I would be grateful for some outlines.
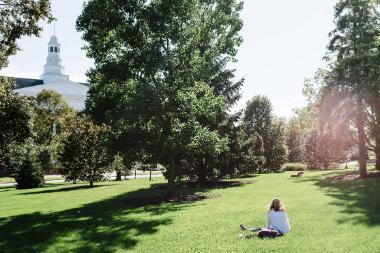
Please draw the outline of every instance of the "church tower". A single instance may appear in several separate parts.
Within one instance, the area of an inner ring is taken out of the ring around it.
[[[60,56],[61,46],[58,41],[57,36],[56,38],[55,33],[50,39],[49,43],[48,44],[48,55],[46,64],[44,66],[44,71],[42,75],[41,74],[41,79],[43,79],[44,84],[46,84],[64,81],[69,81],[69,76],[63,74],[64,67],[61,64],[61,60]]]

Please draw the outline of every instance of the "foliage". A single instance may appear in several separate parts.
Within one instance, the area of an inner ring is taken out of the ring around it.
[[[268,137],[268,142],[269,144],[265,150],[266,164],[265,162],[266,169],[269,169],[269,171],[276,171],[280,170],[282,166],[287,160],[287,154],[288,156],[286,145],[286,134],[287,136],[286,127],[286,122],[281,119],[273,119],[271,127]]]
[[[244,112],[244,116],[243,120],[245,124],[249,127],[250,131],[256,131],[264,140],[268,136],[271,128],[273,116],[272,110],[273,111],[271,102],[268,97],[264,96],[254,96],[251,100],[247,102],[246,108]]]
[[[11,152],[16,146],[24,143],[31,135],[30,122],[31,114],[30,110],[31,104],[27,98],[14,93],[12,89],[14,86],[14,80],[9,78],[0,77],[0,171],[9,171],[12,169],[10,164]]]
[[[56,172],[56,166],[55,161],[56,157],[56,153],[57,151],[55,146],[55,148],[51,148],[51,146],[40,146],[40,151],[37,157],[42,169],[45,173],[52,173]]]
[[[1,23],[0,32],[0,69],[7,66],[8,62],[8,57],[15,54],[19,48],[16,41],[23,36],[38,36],[42,29],[39,22],[42,20],[52,21],[50,0],[0,0],[0,25]]]
[[[338,164],[348,161],[349,155],[348,145],[349,144],[345,143],[346,139],[337,137],[337,135],[333,136],[331,129],[324,132],[316,130],[314,130],[308,134],[305,145],[305,160],[308,166],[312,168],[317,168],[328,169]]]
[[[106,139],[108,128],[103,125],[97,125],[93,123],[89,117],[82,115],[83,116],[78,116],[66,130],[62,143],[62,149],[59,155],[59,161],[61,165],[60,171],[67,181],[75,181],[79,180],[89,182],[92,187],[94,182],[99,182],[104,178],[103,174],[108,171],[109,165],[112,161],[108,154],[106,146]]]
[[[214,166],[217,170],[216,176],[220,178],[225,177],[234,177],[239,174],[241,174],[240,170],[242,160],[241,157],[241,135],[243,134],[241,125],[239,123],[241,116],[242,112],[238,112],[234,114],[226,114],[224,119],[220,125],[218,126],[218,130],[221,135],[227,137],[229,141],[228,144],[228,149],[220,154],[217,158],[215,162]]]
[[[286,141],[286,145],[288,150],[288,159],[287,157],[288,162],[294,163],[298,163],[303,161],[303,152],[304,154],[303,145],[303,141],[302,130],[294,120],[291,120],[288,125],[288,132]]]
[[[329,44],[327,57],[331,62],[331,72],[333,81],[331,85],[351,93],[352,97],[356,99],[356,119],[358,134],[360,170],[362,176],[366,176],[366,159],[367,153],[365,127],[366,120],[365,107],[365,102],[369,102],[379,117],[377,122],[380,122],[380,97],[379,93],[380,87],[379,78],[380,72],[378,68],[380,55],[380,45],[379,41],[380,29],[380,22],[379,5],[378,1],[366,0],[341,0],[336,4],[335,11],[335,23],[336,27],[330,34],[331,40]],[[379,168],[380,166],[380,131],[376,136],[379,142],[378,145]],[[380,130],[380,123],[376,126]]]
[[[263,140],[261,136],[255,132],[250,132],[243,128],[238,138],[239,148],[239,162],[238,173],[242,175],[251,173],[255,173],[260,170],[261,171],[266,161],[264,154],[265,152],[263,144]]]
[[[354,136],[351,125],[346,121],[339,117],[336,117],[329,112],[326,116],[324,106],[327,106],[326,101],[322,100],[322,106],[317,107],[315,104],[303,109],[302,112],[293,118],[290,124],[290,129],[288,133],[288,144],[289,154],[298,157],[296,162],[306,163],[310,167],[314,169],[329,169],[338,164],[347,161],[350,155],[350,152],[355,143]],[[289,141],[291,137],[293,142]]]
[[[20,159],[19,161],[15,160],[13,161],[15,164],[20,163],[15,166],[15,172],[13,176],[17,183],[16,187],[19,189],[25,189],[42,187],[44,183],[44,172],[42,168],[38,159],[38,147],[33,144],[32,140],[29,140],[26,144],[19,147],[19,152],[18,156]]]
[[[70,123],[70,119],[74,117],[75,113],[74,109],[70,107],[60,94],[55,91],[49,90],[42,90],[36,97],[34,101],[33,129],[35,133],[35,139],[37,143],[45,145],[50,145],[55,135],[59,135],[63,130],[66,124]]]
[[[51,90],[42,90],[33,100],[33,111],[32,124],[34,141],[43,148],[39,156],[41,160],[42,166],[46,172],[57,172],[57,154],[60,143],[61,136],[65,129],[75,117],[75,113],[74,109],[70,107],[60,94]]]
[[[275,171],[280,169],[282,165],[286,160],[287,153],[286,146],[286,133],[285,122],[282,120],[274,118],[272,114],[272,107],[271,102],[266,96],[256,96],[248,102],[245,110],[243,119],[244,127],[249,135],[258,135],[262,140],[264,152],[265,162],[263,167],[270,171]]]
[[[289,154],[292,154],[292,159],[297,158],[296,162],[306,163],[310,167],[314,169],[328,169],[339,163],[347,161],[353,146],[356,144],[354,140],[355,134],[353,130],[355,128],[351,123],[352,118],[356,111],[355,100],[352,100],[351,94],[330,86],[331,79],[331,72],[321,69],[316,72],[314,78],[305,80],[305,86],[303,91],[308,100],[308,106],[296,111],[296,116],[290,121],[288,135],[288,144]]]
[[[113,158],[112,162],[110,163],[108,167],[108,171],[113,172],[117,172],[117,176],[116,180],[121,180],[121,177],[124,173],[125,177],[126,175],[130,175],[131,173],[132,168],[130,166],[126,166],[123,158],[120,154],[116,154]]]
[[[282,171],[304,171],[308,170],[308,168],[306,164],[300,163],[285,163],[282,168]]]
[[[242,27],[242,22],[239,16],[243,4],[234,0],[228,1],[215,0],[207,1],[161,1],[157,0],[147,1],[92,0],[87,2],[83,11],[77,22],[77,29],[83,33],[83,37],[88,43],[86,48],[89,56],[95,60],[95,68],[88,73],[92,85],[87,103],[87,110],[97,121],[108,124],[114,130],[112,147],[130,159],[144,163],[157,163],[165,165],[170,186],[174,186],[175,178],[180,175],[181,161],[186,160],[190,169],[196,173],[199,180],[203,181],[211,169],[207,161],[212,161],[227,149],[228,139],[221,136],[218,130],[218,125],[223,119],[225,110],[236,102],[242,81],[234,82],[234,70],[228,68],[228,64],[234,61],[241,38],[238,33]]]

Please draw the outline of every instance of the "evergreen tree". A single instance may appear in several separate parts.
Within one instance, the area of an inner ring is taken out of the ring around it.
[[[256,96],[249,101],[244,112],[243,122],[247,131],[252,136],[258,134],[262,140],[264,152],[265,162],[263,167],[270,171],[279,170],[286,159],[287,152],[286,149],[286,135],[285,122],[279,120],[274,118],[272,112],[272,105],[270,100],[264,96]]]
[[[335,23],[336,27],[330,34],[331,40],[328,47],[329,51],[328,56],[332,64],[332,76],[334,81],[332,84],[339,88],[349,91],[356,100],[357,109],[356,114],[356,121],[358,133],[360,172],[361,176],[367,175],[366,166],[366,160],[367,152],[365,126],[366,122],[365,107],[365,101],[371,101],[375,109],[380,109],[379,80],[380,73],[378,69],[380,54],[380,45],[378,41],[380,34],[379,24],[380,20],[377,1],[367,0],[341,0],[336,4],[335,11]],[[380,135],[376,134],[380,142]],[[380,144],[378,146],[380,151]]]
[[[29,140],[26,144],[18,147],[18,155],[14,155],[12,161],[15,166],[15,172],[13,176],[17,183],[16,187],[19,189],[25,189],[42,187],[44,183],[44,172],[38,160],[38,147],[34,145],[32,140]],[[14,159],[18,156],[19,159]]]
[[[293,119],[289,124],[289,127],[287,136],[286,143],[288,151],[288,161],[294,163],[302,163],[303,161],[303,135],[302,131]]]
[[[238,171],[240,175],[251,173],[262,172],[263,166],[266,164],[265,151],[262,137],[256,132],[251,130],[245,126],[242,126],[242,130],[238,138],[239,147],[238,152],[239,150],[239,162]]]
[[[288,156],[286,145],[286,122],[281,119],[275,118],[272,122],[271,128],[268,137],[268,147],[265,152],[266,158],[265,167],[271,171],[279,171],[284,163],[287,161],[287,154]]]

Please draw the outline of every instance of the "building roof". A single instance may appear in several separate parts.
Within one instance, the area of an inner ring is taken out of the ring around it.
[[[35,96],[43,90],[52,90],[57,92],[62,95],[64,100],[71,106],[75,109],[81,112],[85,107],[85,102],[89,88],[88,86],[70,81],[60,81],[60,82],[45,84],[26,87],[27,88],[16,89],[15,92],[22,95],[31,96]]]
[[[24,88],[34,86],[43,84],[43,80],[37,79],[19,78],[15,78],[16,84],[16,89]]]
[[[15,92],[27,96],[37,96],[42,90],[51,90],[61,94],[64,100],[75,109],[79,111],[83,110],[85,107],[85,102],[89,88],[89,84],[80,83],[76,83],[69,80],[69,76],[64,74],[60,56],[61,51],[60,49],[61,45],[58,43],[58,39],[54,34],[49,41],[48,50],[48,55],[46,63],[44,66],[44,71],[40,78],[43,80],[37,79],[16,78],[16,83]]]

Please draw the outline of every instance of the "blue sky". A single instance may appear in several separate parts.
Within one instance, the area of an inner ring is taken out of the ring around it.
[[[291,116],[293,108],[305,105],[305,99],[302,94],[303,82],[304,78],[311,77],[318,67],[324,66],[322,59],[325,53],[328,40],[328,34],[333,28],[333,6],[337,0],[245,0],[245,7],[242,17],[244,21],[244,27],[242,31],[244,42],[240,49],[236,65],[238,77],[244,77],[246,81],[242,91],[243,97],[233,110],[237,110],[244,107],[246,102],[254,95],[267,95],[272,101],[276,116]],[[92,60],[87,58],[82,48],[84,44],[79,33],[75,29],[75,20],[81,12],[84,0],[52,0],[53,14],[58,20],[56,24],[56,33],[62,46],[62,57],[65,73],[70,75],[71,80],[82,82],[86,81],[86,72],[92,65]],[[22,49],[17,55],[10,57],[9,67],[1,70],[0,74],[10,76],[36,78],[40,75],[47,56],[47,43],[54,30],[52,25],[42,23],[44,30],[40,38],[23,38],[19,41],[19,45]]]

